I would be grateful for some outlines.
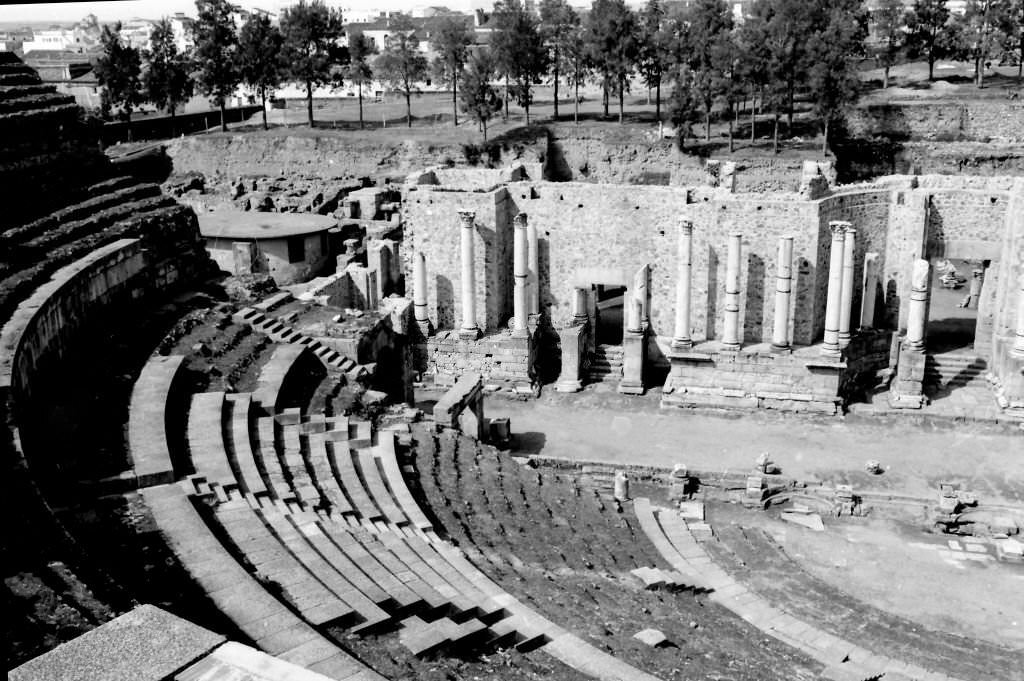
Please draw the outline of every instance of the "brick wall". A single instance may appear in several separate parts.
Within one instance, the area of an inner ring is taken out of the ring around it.
[[[477,373],[483,376],[485,380],[514,380],[529,381],[530,343],[527,338],[514,338],[506,334],[495,335],[472,341],[460,339],[457,332],[445,331],[427,339],[427,357],[429,364],[435,368],[438,373],[456,377],[468,372]]]

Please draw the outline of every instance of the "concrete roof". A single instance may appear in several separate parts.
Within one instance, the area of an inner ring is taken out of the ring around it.
[[[201,236],[231,239],[275,239],[321,232],[338,225],[337,218],[308,213],[281,213],[221,210],[197,215]]]

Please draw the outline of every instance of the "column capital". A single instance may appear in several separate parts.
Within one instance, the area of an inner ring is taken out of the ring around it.
[[[691,220],[685,219],[678,222],[678,227],[679,231],[683,234],[692,234],[693,230],[693,224]]]
[[[846,223],[846,226],[844,227],[844,231],[846,234],[855,235],[857,234],[857,228],[853,227],[850,223]]]
[[[526,228],[527,224],[528,215],[524,212],[520,212],[515,215],[513,219],[514,226],[517,228]]]
[[[475,216],[475,211],[465,210],[458,211],[459,218],[461,223],[464,228],[472,228],[474,224]]]
[[[851,223],[844,221],[829,221],[829,228],[832,234],[833,240],[840,240],[845,236],[846,230],[852,227]]]

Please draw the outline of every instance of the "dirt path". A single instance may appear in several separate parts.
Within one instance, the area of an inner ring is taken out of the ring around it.
[[[720,415],[676,410],[659,410],[657,393],[635,399],[592,389],[571,396],[550,391],[534,402],[487,401],[488,416],[508,416],[521,453],[615,464],[634,464],[670,467],[677,462],[704,472],[750,468],[759,454],[767,451],[785,475],[805,480],[850,481],[859,488],[922,496],[933,495],[938,481],[952,479],[978,492],[983,502],[1024,504],[1024,433],[977,424],[914,425],[896,417],[888,419],[819,418],[764,412]],[[867,459],[879,460],[886,469],[883,475],[870,476],[862,471]]]

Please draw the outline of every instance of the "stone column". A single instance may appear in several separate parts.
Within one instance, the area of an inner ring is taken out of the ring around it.
[[[863,285],[860,320],[860,329],[872,329],[874,325],[874,320],[878,274],[878,264],[879,254],[874,252],[865,253],[863,279]]]
[[[1010,354],[1017,359],[1024,359],[1024,274],[1018,280],[1018,285],[1016,307],[1016,319],[1014,343]]]
[[[539,266],[539,257],[538,234],[536,226],[531,222],[527,221],[526,213],[520,213],[526,227],[528,262],[528,312],[532,324],[536,324],[536,319],[540,313]]]
[[[474,247],[475,229],[474,225],[475,211],[458,211],[461,224],[461,307],[462,317],[459,335],[462,337],[475,339],[479,337],[480,331],[476,321],[476,311],[475,262]]]
[[[739,350],[741,345],[739,331],[739,305],[740,283],[740,261],[741,233],[731,233],[729,239],[727,253],[726,280],[725,279],[724,328],[722,342],[725,349],[734,350]]]
[[[773,332],[771,348],[773,352],[784,352],[790,349],[789,336],[789,316],[792,285],[792,270],[793,236],[783,236],[779,238]]]
[[[413,288],[414,318],[420,330],[424,336],[429,335],[429,324],[427,294],[427,277],[425,259],[425,254],[418,251],[413,254]]]
[[[977,310],[982,289],[984,278],[984,270],[980,269],[973,269],[969,292],[970,298],[969,307]]]
[[[519,213],[514,218],[513,264],[514,276],[513,306],[514,312],[513,337],[529,337],[529,331],[527,327],[528,311],[528,253],[526,217],[525,213]]]
[[[930,266],[927,260],[919,259],[914,262],[911,283],[911,287],[906,339],[906,346],[922,353],[925,348],[925,333],[930,281]]]
[[[643,303],[631,295],[627,295],[625,300],[626,330],[635,333],[639,333],[643,331],[642,316]]]
[[[837,357],[841,354],[838,336],[841,306],[841,298],[843,274],[844,246],[846,230],[850,223],[839,221],[831,221],[829,225],[831,236],[829,271],[826,305],[824,340],[821,354]]]
[[[589,316],[587,308],[588,296],[588,291],[584,288],[575,288],[574,291],[572,303],[573,325],[581,325],[587,323]]]
[[[853,299],[856,229],[847,226],[844,243],[842,287],[840,301],[840,315],[838,333],[840,347],[844,348],[849,345],[852,336],[851,331],[852,303]]]
[[[688,220],[684,220],[678,226],[677,264],[676,305],[675,330],[671,345],[672,349],[688,349],[692,347],[690,306],[691,302],[692,252],[692,238],[693,224]]]

